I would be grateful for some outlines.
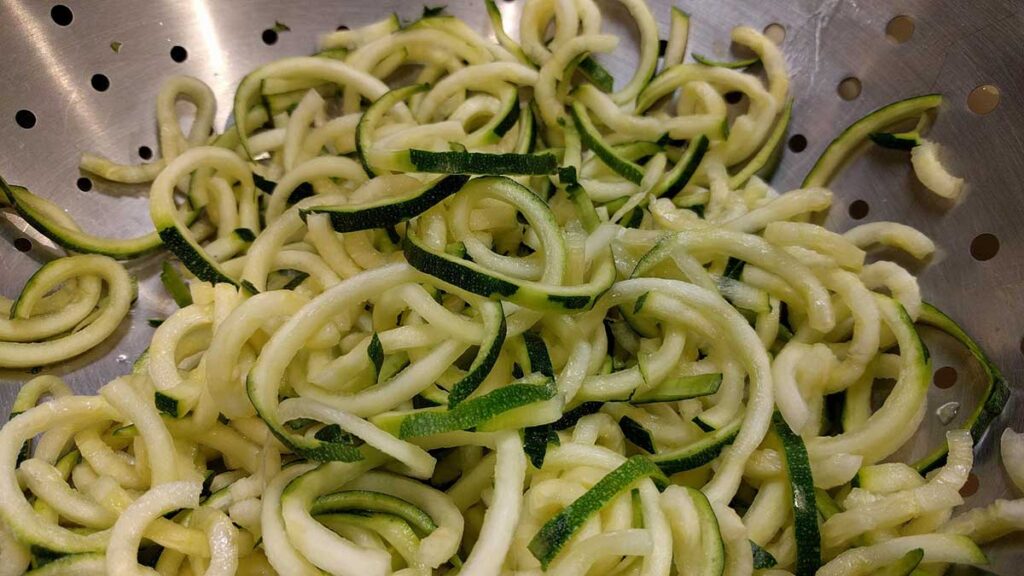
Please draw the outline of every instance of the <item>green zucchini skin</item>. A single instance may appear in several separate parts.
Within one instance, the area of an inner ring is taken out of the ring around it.
[[[470,367],[467,375],[453,386],[448,396],[448,406],[450,410],[455,408],[473,393],[490,373],[496,363],[507,336],[507,324],[501,302],[488,302],[487,309],[483,310],[485,329],[488,329],[477,355]]]
[[[553,378],[534,373],[510,384],[494,390],[486,394],[465,400],[453,408],[428,408],[384,416],[378,419],[381,425],[389,429],[397,428],[397,436],[402,439],[426,436],[446,432],[471,429],[479,426],[505,412],[554,398],[556,392]]]
[[[160,279],[165,289],[171,296],[180,309],[192,304],[192,298],[188,286],[183,279],[178,271],[170,261],[164,261],[160,274]]]
[[[364,490],[346,490],[318,497],[310,509],[310,513],[314,515],[353,512],[383,513],[398,517],[405,521],[422,537],[432,533],[437,527],[429,515],[418,507],[397,497],[379,492]]]
[[[555,173],[559,163],[555,156],[549,153],[531,154],[507,153],[491,153],[460,151],[449,151],[439,152],[411,149],[408,152],[410,162],[416,171],[431,173],[454,174],[493,175],[499,176],[510,175],[547,175]]]
[[[47,214],[48,209],[60,210],[58,206],[50,201],[36,195],[24,187],[9,184],[0,176],[0,191],[5,199],[26,222],[41,234],[68,251],[86,254],[101,254],[121,261],[137,259],[155,253],[165,246],[161,235],[157,230],[135,238],[109,238],[95,235],[70,227],[59,218],[54,218]],[[190,225],[199,217],[201,210],[192,209],[183,215],[186,225]],[[70,217],[63,217],[68,220],[74,225]]]
[[[435,151],[415,149],[388,151],[374,150],[372,134],[378,124],[392,107],[414,95],[430,89],[428,84],[418,84],[395,89],[378,98],[364,113],[356,127],[356,151],[363,168],[371,178],[387,171],[445,174],[496,175],[551,175],[558,169],[558,161],[554,154],[548,153],[535,154],[515,152],[501,153],[479,152],[463,150]],[[491,139],[498,140],[522,119],[518,98],[513,98],[503,116],[490,131]]]
[[[212,283],[228,283],[239,287],[238,281],[224,273],[219,265],[204,256],[196,244],[185,237],[174,224],[157,230],[165,247],[183,263],[188,270],[200,280]]]
[[[734,441],[742,422],[738,419],[716,430],[709,431],[708,435],[690,445],[675,450],[659,452],[651,458],[666,475],[670,475],[680,472],[695,469],[707,464],[719,456],[723,449]]]
[[[589,283],[573,286],[557,285],[519,279],[492,271],[474,262],[460,258],[443,250],[435,250],[424,242],[413,227],[408,227],[403,244],[403,251],[409,264],[422,272],[458,288],[487,298],[508,300],[518,305],[539,310],[580,311],[591,308],[596,300],[611,286],[615,278],[614,266],[608,258],[596,262]],[[561,242],[555,217],[548,204],[529,189],[511,179],[502,177],[483,177],[470,180],[462,194],[499,194],[500,198],[515,205],[525,214],[530,214],[531,223],[555,242]]]
[[[622,416],[619,421],[618,424],[626,440],[647,453],[652,454],[656,452],[653,436],[643,425],[628,416]]]
[[[174,418],[178,418],[184,415],[182,407],[181,408],[179,400],[170,395],[158,391],[154,393],[154,404],[159,411],[168,415]]]
[[[609,93],[613,90],[614,82],[614,78],[609,71],[592,57],[588,56],[581,59],[578,65],[578,69],[586,78],[603,92]]]
[[[751,540],[750,543],[752,550],[755,570],[771,569],[777,565],[777,559],[766,550]]]
[[[997,365],[993,363],[978,343],[951,318],[935,306],[926,302],[922,306],[917,323],[937,329],[955,339],[966,348],[982,367],[986,375],[986,387],[981,400],[974,410],[964,423],[963,427],[969,429],[975,444],[981,441],[994,420],[1004,411],[1012,392],[1010,386]],[[941,445],[912,465],[923,474],[944,465],[949,448],[944,441]]]
[[[528,549],[540,562],[543,569],[547,569],[551,562],[586,520],[610,502],[614,497],[628,489],[643,478],[652,478],[660,487],[667,485],[668,480],[650,460],[643,456],[633,456],[596,483],[585,493],[551,519],[537,532],[528,545]]]
[[[668,174],[652,188],[651,194],[658,198],[673,196],[682,191],[697,171],[705,155],[709,148],[710,142],[707,136],[701,135],[690,142],[684,154]]]
[[[921,137],[915,132],[900,133],[874,132],[868,135],[872,142],[884,148],[900,150],[910,150],[921,143]]]
[[[264,421],[275,437],[297,454],[306,459],[317,462],[329,462],[333,461],[352,462],[363,460],[365,456],[360,448],[355,446],[348,442],[306,437],[289,429],[288,423],[282,423],[277,420],[276,415],[272,418],[267,406],[259,401],[259,396],[255,393],[256,381],[251,376],[247,379],[246,390],[251,402],[259,415]]]
[[[805,178],[801,187],[827,186],[851,154],[863,140],[897,122],[923,114],[937,107],[942,103],[943,97],[939,94],[928,94],[897,101],[872,111],[849,126],[827,146]]]
[[[446,253],[434,251],[427,246],[414,231],[408,230],[403,245],[405,256],[410,265],[424,273],[465,290],[488,298],[508,300],[520,305],[539,310],[562,310],[569,311],[589,309],[611,284],[602,282],[598,286],[558,287],[558,291],[547,291],[541,286],[519,283],[494,273],[490,273],[484,268]]]
[[[818,512],[813,479],[807,451],[803,441],[800,436],[793,432],[780,413],[776,411],[773,416],[773,427],[782,444],[784,456],[792,491],[792,499],[797,548],[797,557],[794,576],[813,576],[821,565],[821,540],[818,522]]]
[[[704,374],[674,378],[670,378],[650,390],[642,391],[635,391],[628,401],[632,404],[642,404],[662,402],[671,402],[711,395],[719,390],[722,380],[722,373]]]
[[[704,554],[703,565],[700,572],[700,576],[723,576],[726,561],[725,554],[725,545],[721,535],[721,531],[716,514],[708,498],[701,490],[690,487],[685,487],[696,509],[701,537],[701,547]]]
[[[431,208],[460,190],[469,179],[467,175],[449,175],[429,183],[411,194],[368,205],[359,205],[319,206],[300,210],[300,215],[304,220],[311,214],[327,214],[335,231],[340,232],[348,232],[393,226],[411,219]]]
[[[643,168],[639,165],[622,157],[615,149],[607,144],[593,123],[585,107],[579,101],[574,101],[569,108],[570,115],[583,143],[597,155],[607,166],[627,180],[639,186],[643,178]]]
[[[785,152],[784,142],[792,119],[793,107],[793,102],[791,98],[783,108],[782,112],[776,123],[761,149],[745,164],[741,170],[730,176],[729,181],[730,186],[735,189],[741,188],[755,175],[767,182],[772,180]]]
[[[49,217],[39,205],[53,204],[48,201],[35,195],[22,186],[9,185],[0,177],[0,186],[8,200],[20,217],[36,230],[56,244],[69,251],[104,255],[119,260],[129,260],[139,258],[155,252],[163,246],[159,236],[155,231],[136,238],[123,239],[105,238],[69,228]],[[187,218],[194,221],[196,214],[192,212]]]

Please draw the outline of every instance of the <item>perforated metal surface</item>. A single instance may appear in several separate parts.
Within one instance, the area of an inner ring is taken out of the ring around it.
[[[915,182],[905,154],[870,149],[832,185],[838,196],[827,223],[839,231],[854,225],[847,208],[856,200],[868,202],[866,221],[893,220],[909,223],[934,237],[942,252],[919,272],[924,295],[959,321],[989,351],[1014,386],[1024,369],[1024,237],[1018,232],[1024,206],[1024,5],[1018,0],[799,0],[787,1],[719,0],[681,4],[692,16],[690,50],[727,57],[731,26],[780,24],[787,30],[783,46],[791,72],[796,105],[791,133],[805,135],[808,145],[801,153],[787,151],[773,184],[783,190],[796,186],[829,140],[843,127],[872,108],[898,98],[935,91],[948,96],[931,136],[948,147],[950,170],[965,177],[971,188],[957,205],[942,204]],[[226,123],[234,86],[247,70],[274,58],[312,52],[316,36],[340,25],[359,26],[395,11],[407,21],[420,13],[420,3],[399,1],[152,0],[144,2],[65,0],[73,19],[62,27],[51,15],[52,3],[38,0],[3,0],[0,11],[0,174],[66,206],[85,229],[127,236],[150,228],[143,189],[93,182],[91,192],[79,191],[78,154],[88,149],[125,162],[139,161],[140,146],[156,149],[154,99],[162,79],[171,74],[191,74],[210,84],[219,100],[218,125]],[[159,257],[129,266],[141,279],[139,300],[122,329],[99,350],[46,371],[64,375],[77,391],[89,391],[126,370],[153,334],[146,318],[165,316],[174,309],[153,277]],[[31,273],[56,252],[15,218],[0,221],[0,292],[13,297]],[[981,489],[967,501],[971,506],[1000,497],[1016,497],[998,461],[998,435],[1007,423],[1021,429],[1024,416],[1018,394],[980,447],[977,469]],[[982,382],[982,372],[955,347],[935,336],[929,339],[936,367],[953,366],[959,375],[952,388],[931,390],[930,410],[950,401],[962,402],[961,421]],[[1013,536],[990,547],[994,573],[1019,575],[1024,548]],[[992,83],[1002,92],[1000,105],[981,117],[966,108],[967,96],[975,86]],[[487,30],[482,2],[450,0],[447,9],[480,30]],[[885,37],[886,23],[899,14],[910,15],[916,27],[909,41],[899,44]],[[970,247],[976,235],[990,233],[999,240],[998,254],[985,262],[973,259]],[[618,52],[602,60],[622,79],[637,60],[626,41]],[[0,410],[10,405],[17,383],[30,375],[0,371]],[[919,450],[940,440],[944,426],[930,413],[914,448]],[[837,86],[846,76],[860,79],[862,93],[850,102],[838,97]],[[519,16],[520,0],[499,3],[512,33]],[[609,28],[631,38],[633,30],[614,21],[617,6],[608,2]],[[269,46],[262,36],[277,21],[290,26]],[[665,35],[669,1],[651,0]],[[35,126],[22,129],[15,119],[21,109],[34,114]],[[102,92],[93,87],[93,75],[104,74],[110,85]],[[26,254],[13,247],[20,237],[33,241]],[[171,58],[174,45],[188,51],[183,63]]]

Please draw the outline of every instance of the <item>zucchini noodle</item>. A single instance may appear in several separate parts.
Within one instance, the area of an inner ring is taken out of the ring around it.
[[[44,265],[27,281],[18,298],[9,305],[9,318],[0,321],[0,357],[0,368],[34,368],[63,361],[81,354],[105,342],[117,329],[128,313],[136,295],[136,283],[123,266],[109,257],[97,254],[83,254],[56,259]],[[43,304],[54,296],[51,292],[56,289],[66,292],[72,300],[59,309],[48,312],[36,312],[45,308]]]
[[[126,240],[86,233],[52,201],[0,179],[2,209],[14,212],[69,253],[42,266],[14,300],[0,299],[0,368],[25,369],[60,363],[113,340],[135,297],[135,283],[122,262],[167,249],[161,280],[180,308],[160,323],[132,371],[101,387],[96,396],[78,395],[54,375],[25,382],[0,433],[0,574],[251,574],[375,576],[600,576],[834,575],[940,573],[947,563],[984,564],[979,545],[1024,528],[1024,498],[958,513],[975,446],[1010,395],[1005,379],[968,334],[924,299],[914,274],[873,251],[893,247],[925,262],[938,250],[931,238],[899,222],[871,222],[840,233],[813,223],[838,197],[827,185],[864,139],[908,151],[920,180],[941,195],[955,199],[964,184],[939,165],[935,144],[915,133],[885,133],[895,123],[925,116],[942,102],[938,94],[909,98],[874,111],[837,136],[797,190],[777,191],[769,185],[794,109],[785,56],[754,28],[738,26],[729,37],[756,57],[729,63],[686,53],[691,18],[678,9],[655,15],[643,0],[620,1],[638,32],[638,65],[619,85],[597,58],[619,48],[620,38],[602,31],[603,13],[592,0],[525,0],[516,40],[505,33],[497,4],[485,2],[497,43],[435,8],[407,25],[395,18],[322,36],[317,54],[269,62],[242,79],[232,102],[235,124],[216,134],[214,93],[194,77],[171,77],[157,95],[158,160],[133,167],[85,153],[80,168],[110,182],[147,183],[154,232]],[[923,324],[954,337],[982,364],[986,377],[983,399],[966,424],[919,462],[887,462],[915,433],[926,412],[931,360],[918,332]],[[1009,477],[1024,490],[1024,437],[1007,430],[1001,446]],[[177,100],[196,106],[191,127],[181,129]],[[658,20],[670,22],[669,36],[659,57]],[[745,94],[747,105],[730,110],[726,93]]]

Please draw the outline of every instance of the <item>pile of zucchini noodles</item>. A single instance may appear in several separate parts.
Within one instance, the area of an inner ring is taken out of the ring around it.
[[[752,52],[750,60],[684,63],[689,17],[673,8],[667,42],[659,43],[656,18],[642,0],[620,0],[639,29],[639,63],[618,89],[594,56],[615,50],[619,38],[600,33],[602,14],[591,0],[526,0],[517,43],[505,34],[497,7],[487,1],[497,44],[434,9],[409,25],[395,18],[324,36],[318,54],[272,62],[243,78],[233,103],[236,125],[212,135],[215,101],[211,90],[195,78],[171,77],[156,99],[161,159],[131,167],[86,154],[81,169],[114,182],[149,183],[154,232],[135,239],[106,239],[83,231],[56,204],[5,182],[1,203],[72,254],[43,266],[0,321],[0,367],[28,368],[61,362],[105,341],[129,311],[134,282],[120,263],[166,248],[188,272],[166,261],[162,280],[181,309],[157,323],[147,354],[95,396],[76,395],[56,376],[42,375],[25,384],[0,435],[0,574],[247,574],[682,575],[941,574],[948,564],[986,562],[977,545],[1024,526],[1024,501],[1003,501],[953,517],[979,440],[1010,394],[998,370],[956,323],[922,300],[915,277],[894,261],[867,261],[865,251],[880,244],[925,260],[936,250],[929,238],[902,224],[875,221],[838,234],[811,222],[834,201],[827,183],[863,140],[908,150],[925,185],[952,199],[963,186],[939,164],[935,145],[920,136],[942,97],[928,94],[883,107],[849,127],[830,145],[800,188],[779,195],[768,183],[792,114],[784,57],[773,43],[749,26],[733,29],[732,41]],[[915,463],[884,462],[914,434],[926,413],[931,368],[918,327],[937,328],[963,343],[987,371],[985,399],[943,447]],[[1002,451],[1013,480],[1024,489],[1024,436],[1006,433]],[[174,104],[183,98],[196,106],[190,130],[182,132]],[[910,132],[885,131],[919,119]]]

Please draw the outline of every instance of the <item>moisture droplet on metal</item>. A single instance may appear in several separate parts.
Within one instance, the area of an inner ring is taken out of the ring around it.
[[[953,401],[955,402],[949,402],[942,405],[936,409],[936,416],[943,425],[947,425],[955,419],[960,409],[960,403]]]

